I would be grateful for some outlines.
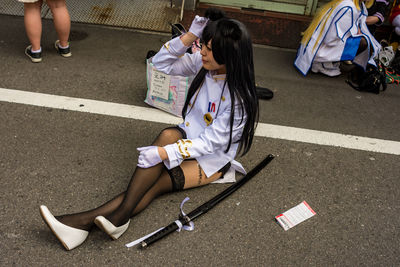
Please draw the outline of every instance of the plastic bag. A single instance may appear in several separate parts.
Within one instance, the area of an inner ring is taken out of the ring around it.
[[[194,77],[188,77],[168,75],[158,71],[151,62],[151,59],[147,59],[147,71],[146,75],[147,79],[147,91],[146,98],[144,102],[152,106],[165,111],[181,118],[181,114],[186,98],[188,89]]]

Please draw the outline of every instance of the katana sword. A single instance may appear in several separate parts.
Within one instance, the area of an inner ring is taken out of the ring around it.
[[[178,220],[175,221],[147,238],[141,242],[141,248],[145,248],[168,235],[177,230],[184,225],[185,225],[207,212],[219,203],[238,189],[248,181],[260,172],[267,164],[271,162],[274,157],[271,153],[266,158],[250,171],[240,180],[227,188],[217,195],[211,199],[187,214],[188,215],[180,215]]]

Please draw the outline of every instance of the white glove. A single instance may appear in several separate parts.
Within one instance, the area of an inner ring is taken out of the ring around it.
[[[196,36],[200,38],[201,38],[202,33],[209,20],[208,18],[197,16],[199,15],[196,15],[189,29],[189,32],[193,33]]]
[[[144,147],[140,147],[136,149],[140,152],[138,159],[138,163],[137,166],[141,168],[148,168],[156,165],[162,162],[162,161],[158,152],[158,147],[156,146],[148,146]]]

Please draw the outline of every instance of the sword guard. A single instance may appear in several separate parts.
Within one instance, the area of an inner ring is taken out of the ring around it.
[[[186,224],[190,222],[191,220],[187,215],[183,215],[182,213],[180,214],[179,215],[179,220],[182,220],[184,225],[185,224]]]

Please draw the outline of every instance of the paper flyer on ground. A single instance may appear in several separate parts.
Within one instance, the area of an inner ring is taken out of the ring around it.
[[[302,203],[275,217],[275,218],[279,224],[283,227],[285,231],[306,220],[310,218],[316,214],[314,210],[310,207],[306,201],[303,201]]]

